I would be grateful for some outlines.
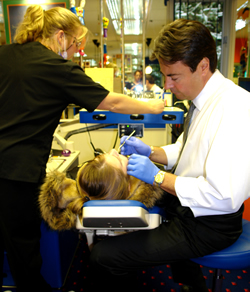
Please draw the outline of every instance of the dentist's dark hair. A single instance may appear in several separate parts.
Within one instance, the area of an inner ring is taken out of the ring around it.
[[[210,70],[213,74],[215,72],[217,65],[217,60],[216,45],[214,40],[209,30],[201,23],[197,21],[188,20],[184,19],[179,19],[165,26],[164,26],[157,37],[154,42],[154,47],[153,52],[151,58],[152,60],[157,59],[162,63],[168,65],[174,64],[178,61],[182,62],[190,68],[191,72],[196,72],[197,66],[203,58],[208,58],[210,62]]]

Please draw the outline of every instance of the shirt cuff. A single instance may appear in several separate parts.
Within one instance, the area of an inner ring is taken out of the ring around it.
[[[175,144],[168,145],[160,147],[165,151],[167,158],[168,162],[168,166],[167,164],[166,169],[171,169],[174,165],[176,162],[178,158],[180,146],[179,143],[175,143]]]

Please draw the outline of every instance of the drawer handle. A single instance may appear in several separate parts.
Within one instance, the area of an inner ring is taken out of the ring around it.
[[[107,120],[106,119],[106,115],[102,114],[96,114],[98,115],[93,115],[93,119],[99,121]]]
[[[144,120],[144,115],[136,114],[134,114],[130,116],[130,119],[133,120]]]
[[[169,120],[167,121],[172,120],[176,120],[176,116],[174,115],[163,115],[162,118],[164,120]]]

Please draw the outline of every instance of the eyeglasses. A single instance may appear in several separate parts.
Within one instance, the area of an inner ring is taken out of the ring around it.
[[[79,49],[81,45],[82,41],[77,41],[76,37],[75,37],[68,33],[64,33],[74,38],[73,44],[74,43],[75,43],[77,48]]]

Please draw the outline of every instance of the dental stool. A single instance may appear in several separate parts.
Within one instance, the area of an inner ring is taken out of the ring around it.
[[[235,243],[229,247],[225,249],[200,258],[194,258],[191,260],[203,266],[215,269],[215,276],[213,284],[213,292],[222,292],[222,280],[223,282],[222,270],[224,269],[228,270],[233,269],[242,269],[250,267],[250,221],[243,219],[242,226],[243,224],[243,232]]]
[[[132,200],[92,200],[84,203],[83,207],[82,218],[78,217],[76,227],[80,233],[85,233],[87,238],[88,244],[90,247],[93,243],[95,236],[113,236],[121,234],[125,232],[130,232],[138,230],[152,229],[158,227],[162,221],[164,216],[164,211],[160,208],[156,206],[152,208],[147,208],[143,203]]]

